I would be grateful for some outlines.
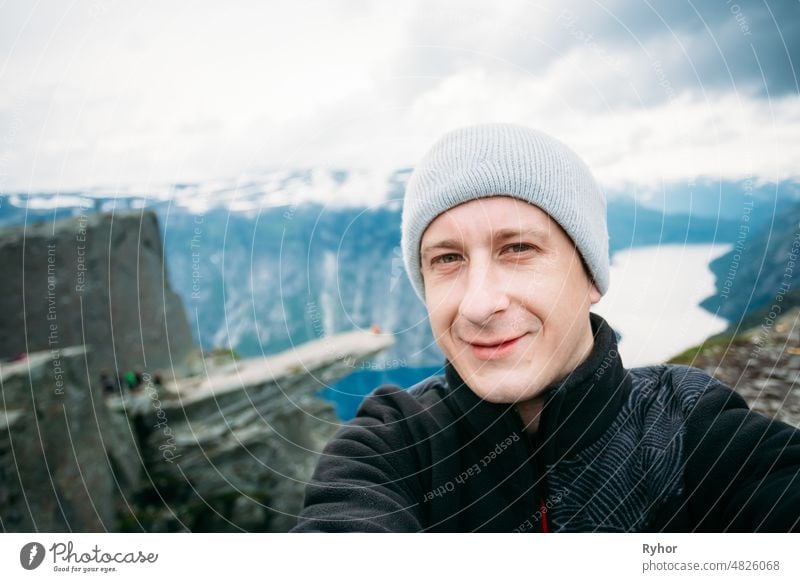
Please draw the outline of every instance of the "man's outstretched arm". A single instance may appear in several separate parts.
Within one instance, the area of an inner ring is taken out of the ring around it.
[[[325,448],[306,490],[304,507],[292,532],[416,532],[424,528],[419,504],[420,492],[418,473],[420,469],[406,423],[392,403],[399,388],[379,388],[365,400],[354,419],[339,430]]]
[[[698,400],[687,418],[687,462],[685,475],[693,526],[698,531],[778,532],[800,531],[800,429],[752,411],[741,396],[721,382],[715,380]]]

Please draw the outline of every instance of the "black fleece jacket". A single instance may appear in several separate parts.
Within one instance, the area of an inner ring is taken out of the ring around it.
[[[365,399],[353,420],[339,430],[325,448],[306,491],[305,505],[293,532],[325,531],[330,532],[507,532],[796,531],[800,530],[800,429],[753,412],[736,392],[698,369],[674,364],[625,369],[618,353],[615,334],[603,317],[590,313],[595,345],[587,358],[570,374],[547,387],[538,432],[529,437],[514,405],[487,403],[472,392],[447,360],[443,375],[433,376],[407,390],[389,385],[380,387]]]

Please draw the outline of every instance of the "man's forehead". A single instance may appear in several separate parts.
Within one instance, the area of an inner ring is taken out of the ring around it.
[[[495,231],[515,228],[519,230],[538,228],[546,232],[550,230],[553,222],[549,214],[534,204],[504,195],[498,195],[471,200],[453,207],[438,215],[431,223],[426,231],[448,228],[459,229],[469,226],[475,227],[481,232],[486,233],[491,230]]]
[[[535,204],[505,195],[495,195],[475,199],[464,202],[446,210],[432,220],[431,225],[447,224],[458,225],[462,223],[491,226],[497,228],[504,227],[536,225],[547,226],[551,219],[550,215]]]

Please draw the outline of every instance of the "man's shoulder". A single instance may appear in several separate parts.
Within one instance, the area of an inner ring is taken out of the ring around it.
[[[655,388],[673,387],[686,391],[703,391],[710,384],[722,384],[722,382],[701,369],[683,364],[662,363],[654,365],[631,368],[627,370],[634,377],[634,383],[642,384],[646,387]]]
[[[437,402],[444,398],[449,389],[444,373],[437,375],[432,375],[424,379],[413,385],[406,390],[407,394],[420,402],[427,403]]]
[[[655,365],[632,368],[628,370],[631,376],[634,389],[633,396],[638,399],[677,403],[682,411],[687,413],[693,409],[699,399],[719,393],[730,394],[734,391],[723,382],[699,368],[681,364],[659,364]]]
[[[396,419],[411,417],[433,413],[441,414],[440,410],[446,407],[440,406],[446,398],[449,390],[444,374],[440,375],[432,375],[407,388],[404,388],[394,384],[385,384],[376,388],[365,397],[357,412],[357,416],[368,415],[374,416],[378,414],[384,417],[387,413]]]

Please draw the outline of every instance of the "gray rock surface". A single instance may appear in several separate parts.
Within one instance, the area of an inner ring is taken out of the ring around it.
[[[72,347],[56,352],[39,352],[20,362],[0,365],[0,381],[2,388],[2,408],[0,414],[0,460],[0,525],[3,531],[49,532],[114,531],[118,526],[117,514],[127,505],[139,484],[139,452],[128,424],[110,414],[100,390],[88,390],[84,347]]]
[[[129,394],[106,396],[98,385],[87,383],[85,348],[73,347],[57,352],[37,352],[21,362],[0,364],[0,384],[3,404],[0,410],[0,530],[9,532],[196,531],[289,531],[302,507],[304,490],[323,447],[340,425],[332,404],[315,396],[318,390],[353,371],[354,367],[393,345],[392,336],[359,331],[324,338],[270,357],[234,361],[226,365],[208,369],[207,375],[170,381],[159,387],[147,373],[142,387]]]
[[[732,337],[718,337],[669,361],[694,366],[721,380],[741,394],[753,410],[784,422],[800,427],[800,309],[794,307],[773,318],[767,316],[760,324]]]
[[[0,358],[12,358],[21,353],[65,348],[74,344],[90,346],[89,367],[94,376],[104,369],[114,374],[136,368],[169,370],[180,364],[194,346],[181,299],[170,289],[164,267],[161,237],[156,215],[151,211],[127,211],[114,214],[80,214],[73,218],[36,223],[0,230],[0,262],[4,269],[4,285],[0,300]]]
[[[109,401],[113,409],[135,421],[144,444],[147,481],[135,514],[130,514],[129,529],[155,531],[289,531],[302,507],[305,485],[312,473],[322,449],[340,425],[331,404],[315,396],[317,391],[353,371],[353,367],[392,346],[392,336],[356,331],[316,340],[271,357],[236,361],[200,376],[168,383],[159,389],[148,381],[139,393]]]

